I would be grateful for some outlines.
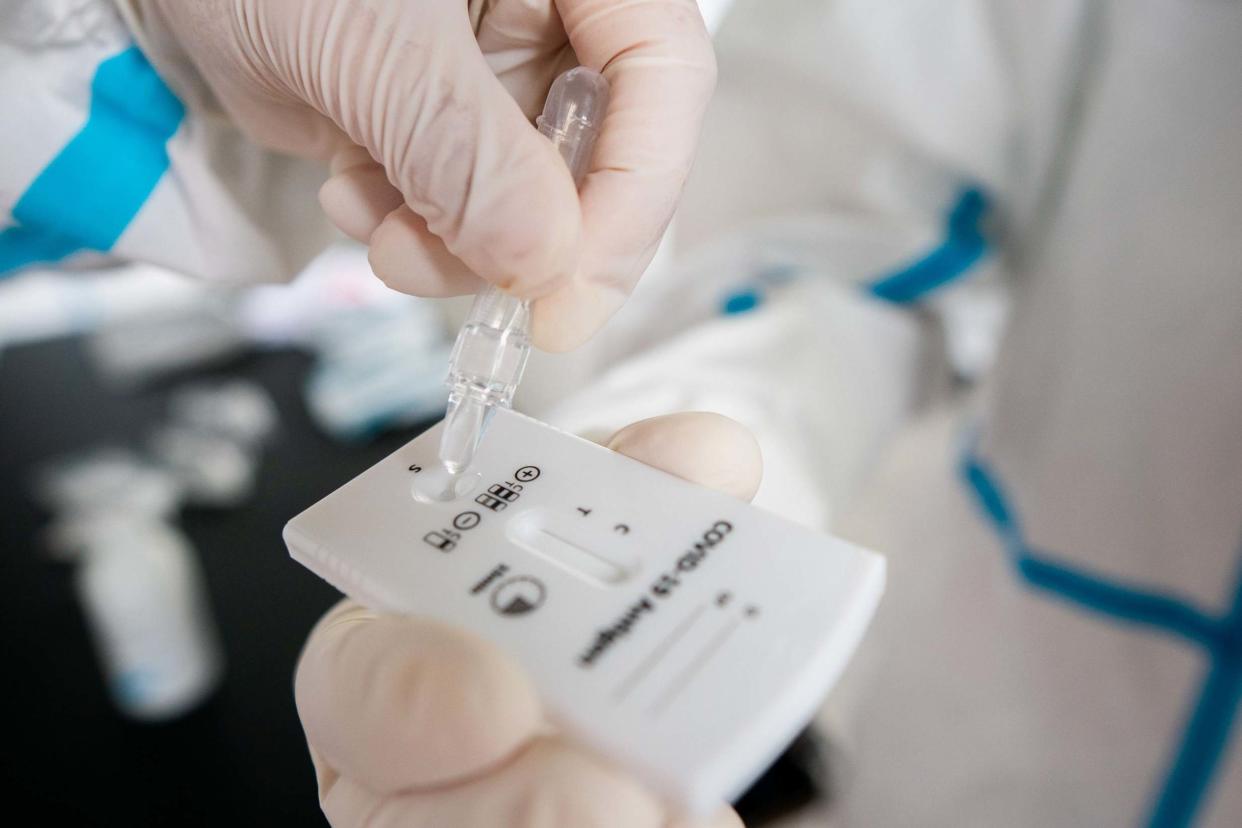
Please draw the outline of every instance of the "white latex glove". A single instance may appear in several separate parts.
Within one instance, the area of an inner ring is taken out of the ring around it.
[[[136,8],[143,26],[172,34],[236,124],[261,144],[285,152],[331,159],[332,176],[319,194],[324,211],[343,232],[370,245],[372,268],[390,287],[420,296],[440,296],[476,292],[484,279],[525,298],[538,298],[533,314],[533,339],[542,349],[565,350],[583,342],[622,304],[654,253],[689,172],[703,111],[714,85],[716,63],[695,0],[306,0],[121,0]],[[556,74],[577,62],[603,72],[611,85],[611,100],[592,166],[579,195],[556,152],[531,125]]]
[[[673,821],[665,805],[628,776],[561,737],[544,720],[531,683],[505,654],[476,637],[418,617],[376,614],[346,600],[327,614],[311,633],[298,666],[295,687],[297,704],[318,778],[321,806],[335,828],[369,825],[445,828],[692,828],[690,823]],[[687,413],[645,420],[620,431],[608,444],[611,448],[679,476],[749,500],[757,487],[762,468],[757,443],[741,425],[715,414]],[[714,819],[693,828],[741,826],[735,813],[727,808]]]

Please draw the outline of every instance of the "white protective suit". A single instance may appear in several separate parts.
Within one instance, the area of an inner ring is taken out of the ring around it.
[[[685,243],[727,237],[674,270],[651,274],[607,330],[582,352],[533,361],[524,405],[567,427],[602,434],[639,417],[682,408],[716,409],[752,426],[767,460],[759,504],[847,535],[889,555],[889,590],[871,634],[821,719],[841,750],[831,814],[806,814],[800,822],[875,826],[1242,825],[1242,751],[1232,733],[1242,685],[1242,433],[1242,4],[1228,0],[821,0],[740,0],[721,42],[719,92],[678,229]],[[90,247],[191,272],[254,280],[292,273],[323,243],[313,192],[323,173],[255,149],[221,123],[180,130],[185,110],[135,50],[108,3],[20,2],[0,33],[0,86],[55,92],[50,130],[8,131],[0,174],[0,206],[27,229],[0,229],[0,270],[72,255],[67,239],[28,230],[69,220],[68,235]],[[105,171],[100,188],[66,209],[61,151],[80,134],[94,79],[103,100],[118,86],[146,103],[138,126],[156,150],[121,167],[106,149],[118,125],[102,120],[103,148],[69,161]],[[1001,292],[1009,292],[1010,320],[992,365]]]
[[[601,351],[630,358],[551,416],[572,427],[599,431],[659,409],[712,407],[753,427],[765,452],[766,478],[755,502],[842,533],[889,556],[889,588],[869,637],[820,718],[838,745],[834,805],[795,824],[867,826],[1242,826],[1242,743],[1235,735],[1242,671],[1242,4],[1209,0],[907,0],[903,2],[740,0],[718,37],[720,85],[679,223],[681,240],[729,237],[687,265],[686,280],[651,278],[602,338]],[[991,370],[999,293],[1009,292],[1009,319]],[[978,378],[972,391],[945,377]]]
[[[543,347],[567,349],[588,337],[622,301],[652,255],[690,167],[702,114],[714,82],[714,62],[693,0],[635,4],[573,0],[497,3],[492,0],[323,0],[314,4],[228,0],[184,4],[162,0],[8,0],[0,11],[0,90],[8,105],[0,119],[0,277],[30,264],[91,264],[103,257],[144,260],[198,277],[244,282],[290,278],[328,239],[319,204],[344,232],[368,244],[375,272],[399,290],[442,297],[474,292],[481,276],[532,300],[532,338]],[[597,164],[577,197],[556,153],[526,122],[538,112],[553,76],[575,58],[569,40],[585,61],[608,72],[615,102],[597,148]],[[311,163],[261,149],[258,145],[331,162],[331,178],[326,163]]]
[[[210,279],[239,282],[270,281],[292,277],[334,237],[314,195],[326,176],[321,165],[277,155],[250,142],[207,102],[207,86],[187,72],[173,82],[156,74],[112,0],[7,0],[0,15],[0,92],[5,99],[3,157],[0,161],[0,278],[32,263],[90,266],[104,260],[141,260]]]

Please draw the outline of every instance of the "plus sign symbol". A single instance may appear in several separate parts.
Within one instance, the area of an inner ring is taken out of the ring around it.
[[[528,465],[520,468],[514,473],[514,478],[520,482],[525,483],[535,480],[540,476],[541,470],[536,466]]]

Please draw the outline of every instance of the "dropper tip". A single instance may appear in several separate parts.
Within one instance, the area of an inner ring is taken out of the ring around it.
[[[451,478],[459,476],[470,468],[483,434],[490,419],[491,408],[477,400],[467,396],[450,402],[442,432],[439,457],[441,465]]]

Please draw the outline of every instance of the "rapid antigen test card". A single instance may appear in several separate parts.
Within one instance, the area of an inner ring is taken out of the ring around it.
[[[700,487],[514,412],[498,410],[468,481],[471,488],[448,502],[416,498],[417,480],[438,467],[438,425],[288,522],[283,535],[293,557],[349,596],[376,610],[421,615],[464,627],[510,652],[527,669],[555,723],[576,739],[626,768],[694,815],[708,814],[743,791],[809,720],[857,646],[884,587],[884,562],[878,555],[783,520],[734,498]]]

